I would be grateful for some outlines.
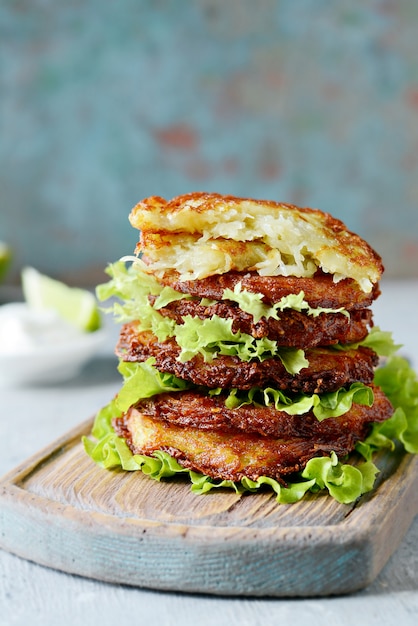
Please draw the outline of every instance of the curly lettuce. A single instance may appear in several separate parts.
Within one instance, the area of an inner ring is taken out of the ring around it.
[[[232,319],[221,318],[217,315],[204,319],[188,315],[183,318],[183,324],[177,325],[174,332],[177,344],[182,348],[178,359],[183,362],[191,359],[198,354],[202,355],[206,362],[210,362],[219,355],[237,356],[241,361],[247,362],[254,358],[261,361],[273,357],[279,357],[287,372],[296,374],[309,364],[302,349],[284,348],[278,347],[277,342],[264,337],[257,339],[250,335],[239,331],[233,333],[232,326]]]
[[[321,307],[311,307],[305,299],[305,295],[302,290],[297,294],[291,294],[287,296],[283,296],[279,301],[271,305],[263,303],[263,295],[259,293],[254,293],[247,290],[243,289],[241,283],[237,283],[233,290],[229,289],[224,289],[222,299],[235,302],[239,305],[240,309],[252,315],[255,323],[259,322],[262,317],[269,318],[280,319],[279,312],[283,312],[286,309],[292,309],[316,317],[323,313],[342,313],[349,318],[349,312],[343,307],[334,309]]]
[[[227,408],[236,408],[248,404],[263,406],[274,406],[276,410],[285,412],[291,415],[303,415],[311,410],[319,422],[325,419],[339,417],[351,409],[353,403],[372,406],[374,398],[373,390],[362,383],[358,382],[352,384],[349,389],[341,388],[333,392],[318,394],[307,394],[301,393],[290,396],[277,389],[269,388],[263,389],[254,387],[247,391],[232,389],[229,393],[225,403]]]
[[[408,453],[418,454],[418,380],[417,375],[406,359],[400,356],[393,356],[383,365],[375,371],[375,383],[380,386],[392,404],[395,410],[391,418],[381,423],[375,423],[369,436],[362,444],[358,444],[357,449],[368,460],[376,450],[386,448],[390,450],[394,449],[395,441],[399,442]]]
[[[284,411],[290,415],[302,415],[312,410],[318,421],[338,417],[351,409],[353,403],[372,406],[374,398],[373,390],[362,383],[358,382],[352,384],[349,389],[341,388],[333,392],[321,394],[310,394],[300,393],[289,395],[280,390],[269,387],[264,389],[258,387],[254,387],[246,391],[231,388],[226,395],[225,402],[226,408],[231,409],[250,404],[258,406],[274,406],[276,410]],[[120,360],[118,370],[123,378],[123,384],[115,399],[116,406],[123,412],[138,401],[163,393],[181,391],[199,387],[172,374],[160,372],[155,366],[155,358],[152,357],[143,362],[126,362]],[[209,395],[218,395],[222,390],[219,388],[207,390]]]

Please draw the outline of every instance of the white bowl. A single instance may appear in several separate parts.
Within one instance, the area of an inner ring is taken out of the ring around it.
[[[62,382],[70,379],[77,375],[85,364],[97,353],[104,342],[107,333],[102,329],[89,333],[83,333],[74,329],[54,316],[42,319],[38,313],[34,316],[25,303],[12,303],[0,306],[0,325],[3,330],[0,334],[0,386],[21,386],[33,384]],[[28,324],[30,328],[30,340],[28,340]]]

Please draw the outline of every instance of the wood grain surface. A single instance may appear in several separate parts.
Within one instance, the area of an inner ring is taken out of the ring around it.
[[[56,569],[104,581],[157,589],[239,596],[307,597],[346,593],[365,587],[375,578],[399,544],[418,510],[418,494],[414,484],[418,475],[418,458],[398,452],[381,456],[377,462],[380,468],[377,488],[352,505],[342,505],[325,495],[311,495],[294,505],[278,505],[272,492],[240,495],[224,490],[202,496],[193,494],[188,483],[181,480],[157,483],[138,472],[107,471],[97,467],[84,452],[80,438],[91,431],[89,420],[6,475],[0,482],[0,547],[24,558]]]

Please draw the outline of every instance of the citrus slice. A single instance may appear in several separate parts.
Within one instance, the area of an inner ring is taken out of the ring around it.
[[[11,258],[11,250],[9,246],[4,242],[0,241],[0,280],[2,280],[6,272],[10,262]]]
[[[54,310],[62,318],[85,332],[93,332],[101,326],[101,319],[95,295],[87,290],[68,286],[64,283],[41,273],[33,267],[25,267],[22,271],[22,287],[25,300],[30,307],[39,310]]]

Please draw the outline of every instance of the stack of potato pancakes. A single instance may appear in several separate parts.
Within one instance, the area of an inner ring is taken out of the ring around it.
[[[132,210],[129,222],[140,231],[140,238],[129,274],[133,296],[129,316],[125,317],[116,351],[123,364],[141,364],[168,384],[139,395],[137,400],[112,420],[113,430],[125,441],[133,454],[151,456],[157,451],[166,452],[183,467],[216,479],[237,481],[267,476],[285,486],[291,475],[302,470],[310,459],[335,454],[340,458],[354,450],[356,444],[368,436],[373,422],[383,422],[394,413],[390,401],[373,382],[378,356],[365,342],[373,326],[370,306],[379,293],[379,282],[383,269],[380,257],[365,241],[348,230],[342,222],[321,211],[273,202],[244,199],[211,193],[192,193],[166,201],[158,196],[145,199]]]

